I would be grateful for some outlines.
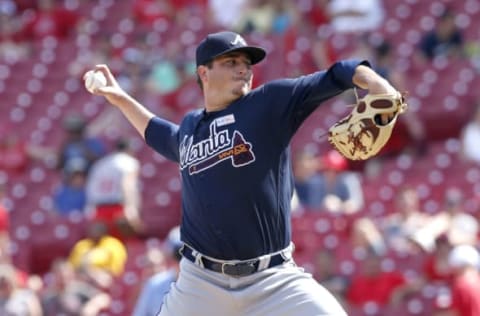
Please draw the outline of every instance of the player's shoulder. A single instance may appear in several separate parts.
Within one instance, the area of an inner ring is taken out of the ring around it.
[[[184,115],[182,119],[181,124],[197,119],[203,115],[204,109],[202,108],[197,108],[199,109],[194,109],[189,111]]]
[[[279,94],[283,91],[290,91],[295,85],[299,78],[281,78],[279,79],[275,79],[268,82],[256,88],[249,93],[250,97],[258,96],[262,96],[267,97],[271,96],[277,98]]]
[[[199,109],[194,109],[189,111],[185,114],[181,120],[180,125],[180,127],[183,127],[188,126],[192,124],[196,124],[197,121],[202,117],[204,110],[203,108],[197,108]]]

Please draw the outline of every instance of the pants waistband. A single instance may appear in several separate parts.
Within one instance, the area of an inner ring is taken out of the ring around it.
[[[230,260],[226,261],[213,258],[204,255],[200,253],[185,243],[180,250],[182,256],[197,265],[206,269],[229,276],[238,277],[247,276],[284,263],[292,260],[293,244],[291,244],[286,248],[278,252],[261,256],[250,260]]]

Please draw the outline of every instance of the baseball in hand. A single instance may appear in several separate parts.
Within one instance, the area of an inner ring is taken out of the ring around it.
[[[99,88],[103,87],[107,85],[107,81],[106,78],[103,73],[99,71],[90,70],[85,73],[84,78],[84,83],[86,88],[90,93],[94,93],[94,91],[98,88]]]

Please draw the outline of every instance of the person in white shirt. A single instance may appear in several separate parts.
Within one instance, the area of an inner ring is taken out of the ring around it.
[[[139,178],[140,162],[129,151],[129,146],[127,140],[121,139],[117,141],[115,151],[96,161],[89,172],[86,186],[87,208],[87,214],[95,220],[106,223],[111,234],[122,239],[122,228],[125,228],[125,224],[134,231],[138,231],[142,229],[142,224],[140,218],[139,209],[141,204],[139,186]]]
[[[359,33],[368,32],[377,29],[383,21],[384,17],[384,10],[381,0],[365,0],[361,1],[353,0],[334,0],[329,2],[328,7],[328,11],[331,18],[331,23],[333,28],[336,32],[349,33]]]
[[[478,139],[480,139],[480,104],[479,104],[473,117],[464,127],[461,134],[461,139],[462,149],[461,153],[464,159],[471,162],[480,163],[480,146],[478,146]]]

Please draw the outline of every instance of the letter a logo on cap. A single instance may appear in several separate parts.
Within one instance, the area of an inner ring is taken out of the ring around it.
[[[233,45],[237,45],[242,44],[240,45],[245,46],[247,45],[245,40],[239,35],[237,34],[234,40],[230,42]]]

